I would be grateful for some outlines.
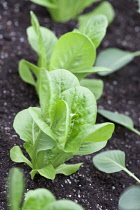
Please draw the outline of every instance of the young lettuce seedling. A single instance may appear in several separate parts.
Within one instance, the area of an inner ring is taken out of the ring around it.
[[[8,208],[10,210],[84,210],[80,205],[73,202],[73,201],[67,200],[61,199],[63,200],[56,200],[54,196],[49,190],[41,188],[35,190],[31,190],[26,193],[24,201],[23,202],[24,186],[24,180],[23,173],[17,168],[12,168],[9,173],[7,184],[8,186],[7,192]]]
[[[57,21],[58,22],[67,22],[68,20],[76,18],[78,14],[93,3],[99,1],[101,0],[98,0],[65,0],[30,0],[33,2],[42,6],[48,7],[47,8],[53,20]]]
[[[87,24],[85,28],[81,25],[79,29],[72,32],[67,33],[61,36],[59,41],[53,32],[48,29],[39,26],[39,22],[33,12],[31,12],[31,20],[32,26],[27,29],[27,33],[29,42],[31,46],[35,51],[38,55],[39,58],[38,63],[38,67],[30,63],[25,60],[21,60],[19,64],[19,72],[22,79],[26,82],[30,84],[35,86],[37,92],[38,94],[38,84],[40,67],[46,68],[49,72],[56,69],[65,69],[70,71],[77,76],[78,79],[81,80],[86,76],[92,73],[95,73],[103,71],[109,71],[110,69],[102,67],[93,67],[96,57],[96,49],[99,45],[105,35],[107,26],[107,21],[105,16],[101,15],[96,16],[89,20],[89,24]],[[90,90],[96,93],[96,97],[99,98],[101,95],[103,88],[103,82],[100,80],[89,80],[90,86],[88,84],[86,80],[84,80],[82,85],[89,86]],[[98,87],[98,91],[96,92],[95,86]],[[32,72],[35,76],[33,78]]]
[[[36,173],[37,173],[49,179],[54,179],[57,174],[62,173],[60,174],[70,175],[78,170],[82,163],[74,164],[65,164],[66,161],[77,155],[83,155],[90,154],[101,149],[106,145],[107,141],[112,135],[114,128],[114,124],[108,123],[95,124],[97,111],[96,102],[95,98],[91,91],[86,88],[81,86],[77,78],[73,74],[66,70],[56,70],[48,72],[46,69],[40,69],[39,92],[39,99],[41,108],[31,107],[18,113],[14,121],[14,128],[24,142],[25,140],[24,146],[31,160],[30,162],[23,154],[19,146],[15,146],[11,149],[10,154],[11,159],[16,162],[25,162],[32,168],[31,175],[33,179]]]
[[[79,29],[74,29],[73,32],[67,33],[65,34],[58,40],[54,33],[48,29],[40,26],[38,21],[35,15],[31,11],[31,18],[32,26],[27,29],[28,39],[31,46],[35,51],[38,55],[39,58],[38,63],[38,67],[32,64],[25,60],[21,60],[19,64],[19,72],[22,79],[26,82],[30,84],[35,86],[37,93],[39,94],[38,88],[40,67],[45,67],[49,71],[56,69],[66,69],[70,71],[77,76],[79,80],[81,85],[88,88],[94,93],[96,100],[100,98],[102,94],[103,88],[103,84],[102,80],[88,79],[82,79],[86,76],[92,73],[108,74],[113,71],[125,65],[130,61],[132,54],[138,55],[138,53],[133,53],[123,52],[117,49],[115,51],[110,49],[109,49],[104,52],[111,52],[106,54],[105,55],[105,60],[103,56],[97,58],[96,66],[92,67],[96,58],[96,48],[98,47],[105,35],[107,26],[107,20],[105,16],[101,15],[94,16],[90,18],[87,22],[85,21],[80,24]],[[113,64],[110,60],[110,53],[112,57],[113,52],[114,53],[114,57]],[[106,66],[106,68],[100,67],[99,63]],[[112,71],[108,70],[112,68]],[[34,78],[32,74],[34,74]],[[110,61],[110,63],[107,62]]]

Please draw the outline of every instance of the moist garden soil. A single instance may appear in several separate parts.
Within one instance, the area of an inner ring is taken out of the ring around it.
[[[54,31],[58,37],[76,27],[77,22],[73,21],[63,24],[53,22],[50,17],[45,8],[36,5],[26,0],[0,0],[0,180],[1,184],[0,199],[0,210],[6,210],[6,180],[9,169],[15,166],[22,168],[26,178],[26,189],[47,188],[55,195],[57,199],[70,199],[79,203],[87,210],[118,210],[118,201],[119,197],[123,190],[129,186],[138,183],[123,172],[112,174],[106,174],[99,171],[92,165],[92,159],[94,155],[78,156],[68,162],[73,163],[85,162],[77,173],[67,177],[59,174],[54,181],[48,180],[38,175],[32,181],[29,174],[30,169],[27,165],[21,164],[16,164],[11,161],[9,155],[9,150],[15,145],[19,145],[22,147],[22,142],[12,127],[13,119],[18,112],[30,106],[38,106],[38,98],[33,87],[23,82],[18,75],[18,63],[20,59],[24,58],[31,62],[35,63],[37,59],[36,55],[31,49],[28,43],[26,33],[26,29],[30,24],[30,17],[29,13],[32,9],[39,19],[41,25],[45,26]],[[103,96],[98,102],[99,107],[129,115],[134,120],[135,128],[140,130],[140,117],[139,113],[140,109],[140,59],[137,57],[128,65],[119,71],[102,78],[105,84]],[[135,0],[110,0],[115,9],[116,15],[114,22],[109,26],[106,37],[98,50],[99,51],[108,47],[115,47],[132,52],[140,50],[140,15],[136,12],[137,6]],[[117,125],[115,131],[104,150],[115,149],[123,150],[126,154],[126,165],[136,176],[140,177],[140,140],[138,135],[121,126]],[[97,122],[103,122],[107,120],[98,115]],[[90,9],[94,9],[93,5]],[[98,75],[96,78],[100,78]]]

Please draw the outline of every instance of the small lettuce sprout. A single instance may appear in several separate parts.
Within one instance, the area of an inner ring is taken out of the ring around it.
[[[99,0],[65,0],[30,0],[33,2],[42,6],[47,7],[48,10],[53,20],[57,21],[58,22],[66,22],[77,17],[77,15],[85,9],[85,8],[98,1],[101,1]]]
[[[123,151],[119,150],[112,150],[108,151],[102,152],[98,154],[93,157],[93,162],[96,168],[97,168],[101,171],[102,171],[106,173],[113,173],[118,172],[122,170],[124,171],[132,177],[139,183],[140,183],[140,179],[139,179],[131,172],[126,168],[125,163],[125,153]]]
[[[95,62],[96,58],[96,49],[104,37],[106,33],[107,23],[106,16],[100,15],[93,17],[89,21],[86,25],[80,25],[78,29],[73,30],[73,32],[70,32],[63,35],[58,39],[53,32],[46,28],[40,26],[36,16],[32,11],[31,14],[31,21],[32,25],[27,30],[28,40],[30,44],[33,49],[38,55],[39,59],[38,60],[38,67],[25,60],[21,60],[19,64],[19,73],[23,81],[35,86],[37,92],[39,95],[38,86],[39,76],[39,72],[41,67],[45,68],[50,71],[57,69],[64,69],[68,70],[74,74],[80,81],[86,76],[90,74],[99,72],[110,71],[110,69],[102,67],[95,67],[93,66]],[[103,85],[102,80],[96,80],[95,82],[98,87],[99,93],[100,94],[96,94],[96,91],[93,78],[90,81],[91,90],[95,95],[98,99],[102,93]],[[88,82],[83,81],[83,85],[86,87]]]
[[[121,195],[119,201],[119,210],[139,210],[140,208],[140,186],[130,186],[132,187],[128,187]]]
[[[26,193],[24,201],[23,202],[24,186],[24,179],[23,174],[20,169],[16,168],[12,168],[9,173],[7,184],[8,186],[7,192],[8,196],[7,195],[8,201],[8,209],[11,210],[58,210],[84,210],[80,205],[75,203],[72,201],[64,199],[60,200],[56,200],[54,196],[49,190],[41,188],[35,190],[31,190]]]
[[[139,135],[140,135],[140,132],[134,128],[134,124],[133,120],[129,117],[123,114],[115,113],[107,110],[99,109],[98,108],[98,113],[109,120],[115,123],[117,123],[123,126]]]
[[[90,90],[81,86],[77,78],[73,74],[66,70],[56,70],[48,72],[47,69],[40,69],[39,91],[39,99],[41,108],[31,107],[18,113],[14,121],[14,128],[24,142],[25,140],[24,147],[30,158],[30,161],[24,156],[19,146],[15,146],[11,149],[10,154],[11,159],[16,162],[24,162],[32,168],[31,175],[33,179],[36,173],[37,173],[49,179],[54,179],[56,175],[60,173],[62,174],[69,175],[77,171],[82,164],[83,163],[73,164],[65,164],[66,161],[72,158],[76,155],[82,155],[91,154],[94,152],[99,150],[105,146],[108,139],[110,139],[114,130],[114,124],[108,123],[95,124],[97,111],[96,101],[94,96]]]

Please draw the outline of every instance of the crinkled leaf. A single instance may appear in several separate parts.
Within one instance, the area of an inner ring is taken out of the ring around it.
[[[106,33],[107,25],[108,27],[108,22],[106,16],[102,15],[98,15],[91,17],[87,22],[83,22],[83,24],[80,24],[79,31],[89,37],[94,44],[96,48],[98,47],[104,37]]]
[[[12,161],[19,163],[23,162],[30,166],[32,169],[32,164],[31,163],[23,154],[19,146],[14,146],[10,151],[10,157]]]
[[[74,154],[76,155],[86,155],[94,153],[100,150],[106,146],[107,142],[108,141],[104,141],[102,142],[95,142],[89,143],[91,142],[85,142],[80,146],[79,151]]]
[[[84,69],[92,67],[95,61],[96,55],[96,51],[94,46],[90,40],[84,35],[79,33],[70,32],[65,34],[58,40],[58,41],[54,48],[54,50],[52,54],[50,65],[50,69],[52,70],[57,69],[66,69],[70,71],[73,70],[77,72],[77,74],[80,69]]]
[[[60,148],[64,148],[67,138],[69,130],[70,124],[70,111],[68,106],[66,102],[62,100],[59,100],[56,105],[55,110],[53,122],[52,127],[52,131],[55,133],[58,144],[58,145]]]
[[[61,99],[61,93],[66,90],[72,87],[79,86],[80,86],[78,79],[71,73],[69,71],[60,69],[61,70],[55,70],[51,72],[47,72],[45,69],[41,69],[40,74],[40,91],[39,97],[40,95],[40,101],[43,117],[46,120],[47,117],[50,120],[48,121],[52,126],[52,121],[54,117],[56,102]]]
[[[113,122],[117,123],[131,130],[139,135],[140,135],[140,132],[138,131],[134,128],[134,124],[131,118],[123,114],[121,114],[113,112],[106,110],[102,110],[98,109],[98,113],[102,115],[104,117],[112,121]]]
[[[21,203],[23,196],[25,186],[24,185],[24,179],[23,174],[20,169],[16,168],[12,168],[9,173],[7,183],[8,186],[7,191],[8,196],[7,197],[8,202],[8,206],[10,206],[10,210],[19,210],[21,205]]]
[[[23,204],[22,210],[46,210],[49,208],[47,208],[49,204],[55,201],[55,197],[53,195],[49,190],[45,189],[44,189],[39,188],[35,190],[31,190],[28,192],[26,194],[25,200]]]
[[[84,210],[80,205],[73,202],[74,201],[66,200],[59,200],[54,202],[53,202],[48,205],[48,210]]]
[[[52,81],[50,74],[47,70],[42,68],[40,71],[40,75],[39,92],[39,96],[41,109],[42,115],[44,120],[49,124],[51,123],[51,119],[52,120],[50,115],[51,109],[54,111],[56,96],[57,98],[56,94],[55,85]]]
[[[51,149],[45,150],[41,150],[37,153],[36,164],[37,168],[43,168],[47,165],[51,163],[53,159],[53,158],[58,154],[54,152],[53,148]]]
[[[126,168],[125,165],[125,153],[123,151],[117,150],[112,150],[110,151],[106,151],[98,154],[93,157],[93,162],[96,167],[101,171],[105,172],[106,173],[111,173],[118,172],[125,169]]]
[[[85,87],[89,89],[94,95],[96,99],[96,100],[100,98],[102,94],[103,90],[103,81],[98,79],[84,79],[82,80],[81,80],[80,84]]]
[[[132,187],[128,187],[121,195],[119,199],[119,210],[139,210],[140,208],[140,186],[130,186]]]
[[[77,146],[79,149],[79,143],[77,142],[75,142],[75,138],[78,134],[79,132],[83,130],[89,126],[94,124],[96,119],[96,101],[94,96],[91,92],[91,91],[86,88],[82,87],[75,87],[77,88],[72,88],[63,92],[62,97],[62,99],[66,101],[70,109],[70,113],[76,115],[75,118],[72,119],[71,124],[70,130],[66,144],[66,151],[69,147],[70,151],[77,150]],[[75,145],[75,148],[71,147],[71,143]]]
[[[58,70],[51,71],[50,73],[53,83],[56,85],[57,93],[60,97],[61,95],[61,93],[68,89],[72,88],[73,87],[80,86],[80,84],[77,78],[70,72],[64,69],[56,69]]]
[[[83,15],[79,16],[79,23],[82,24],[85,22],[89,21],[87,20],[96,15],[102,14],[100,15],[105,15],[108,21],[108,24],[110,24],[113,20],[115,16],[115,12],[112,6],[108,1],[105,1],[103,2],[97,7],[92,11]]]
[[[102,76],[105,76],[111,74],[111,73],[116,71],[123,67],[133,60],[134,58],[134,54],[130,52],[125,51],[115,48],[110,48],[103,50],[97,57],[96,64],[94,65],[99,66],[103,66],[112,70],[108,72],[99,72],[98,74]]]
[[[63,164],[56,168],[55,171],[56,169],[56,174],[63,174],[67,176],[68,176],[74,173],[78,170],[79,170],[80,166],[84,163],[80,163],[76,164]]]
[[[51,61],[50,60],[51,55],[54,47],[57,41],[57,38],[54,33],[50,30],[44,27],[38,27],[40,28],[40,32],[41,34],[42,40],[45,50],[45,54],[47,58],[47,62]],[[39,57],[40,55],[40,48],[38,40],[39,39],[38,35],[35,31],[33,27],[31,26],[32,27],[28,27],[27,30],[28,40],[30,44],[33,49],[38,55]]]
[[[45,177],[46,178],[53,180],[55,179],[55,170],[52,164],[49,164],[43,168],[37,170],[40,175]]]

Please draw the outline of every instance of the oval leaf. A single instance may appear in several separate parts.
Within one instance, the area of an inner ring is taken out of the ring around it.
[[[62,36],[61,37],[58,41],[54,48],[50,63],[50,68],[51,70],[58,69],[63,69],[70,70],[68,71],[74,70],[78,73],[79,70],[81,69],[85,69],[93,66],[96,56],[96,51],[94,46],[90,40],[85,36],[84,35],[79,33],[69,32]]]
[[[48,179],[54,180],[55,178],[55,174],[56,176],[55,170],[52,164],[49,164],[43,168],[37,170],[40,175],[43,176]]]
[[[102,142],[91,142],[93,143],[88,142],[84,142],[79,149],[79,151],[74,154],[76,155],[86,155],[94,153],[100,150],[106,146],[107,142],[108,141],[104,141]]]
[[[129,52],[125,51],[115,48],[109,48],[105,50],[104,50],[100,53],[99,54],[97,57],[96,64],[94,65],[99,66],[103,66],[112,70],[108,72],[99,72],[98,74],[102,76],[105,76],[111,74],[111,73],[116,71],[123,67],[133,60],[134,58],[134,54]]]
[[[67,176],[68,176],[74,173],[78,170],[79,170],[80,166],[84,163],[80,163],[76,164],[63,164],[56,168],[55,171],[56,169],[56,174],[63,174]]]
[[[98,113],[102,115],[104,117],[112,121],[113,122],[117,123],[131,130],[139,135],[140,135],[140,132],[138,131],[134,128],[134,124],[131,118],[123,114],[116,113],[106,110],[102,110],[98,109]]]
[[[125,165],[125,153],[123,151],[117,150],[112,150],[110,151],[106,151],[96,155],[93,158],[93,162],[96,167],[101,171],[105,172],[106,173],[111,173],[118,172],[125,169],[126,168]]]
[[[89,37],[94,44],[96,48],[98,47],[104,37],[106,33],[106,29],[108,25],[108,22],[106,16],[102,15],[97,15],[92,17],[91,18],[87,20],[89,21],[82,23],[84,24],[80,24],[79,31]]]
[[[32,144],[32,132],[33,120],[29,112],[29,109],[25,109],[25,110],[19,112],[16,116],[14,120],[13,126],[17,134],[18,133],[20,137],[20,138],[26,142],[27,140],[27,142],[31,142]]]
[[[75,117],[72,121],[71,124],[71,129],[70,129],[68,138],[66,144],[66,150],[72,152],[78,149],[79,148],[79,144],[81,144],[82,139],[78,139],[80,140],[77,142],[75,140],[76,137],[79,133],[80,132],[89,126],[95,124],[96,116],[96,101],[93,94],[92,95],[91,91],[86,88],[82,87],[75,87],[77,88],[72,88],[63,92],[62,97],[62,99],[66,101],[70,109],[70,113],[76,116]]]
[[[12,161],[19,163],[23,162],[27,164],[32,168],[32,164],[31,163],[23,154],[19,146],[14,146],[10,151],[10,157]]]
[[[132,187],[128,187],[121,195],[119,201],[119,210],[139,210],[140,208],[140,186],[130,186]]]
[[[47,57],[47,62],[51,61],[50,60],[51,55],[54,47],[57,41],[57,38],[54,33],[50,30],[44,27],[39,27],[42,41],[43,46],[44,44],[45,53],[46,59]],[[33,49],[38,55],[39,57],[41,53],[40,51],[41,49],[39,45],[39,35],[37,34],[32,26],[28,27],[27,30],[28,40],[30,44]]]
[[[35,190],[31,190],[28,192],[26,194],[25,200],[23,204],[22,210],[40,210],[38,209],[42,210],[49,209],[47,208],[49,204],[55,201],[55,197],[53,195],[49,190],[45,189],[44,189],[39,188]]]

